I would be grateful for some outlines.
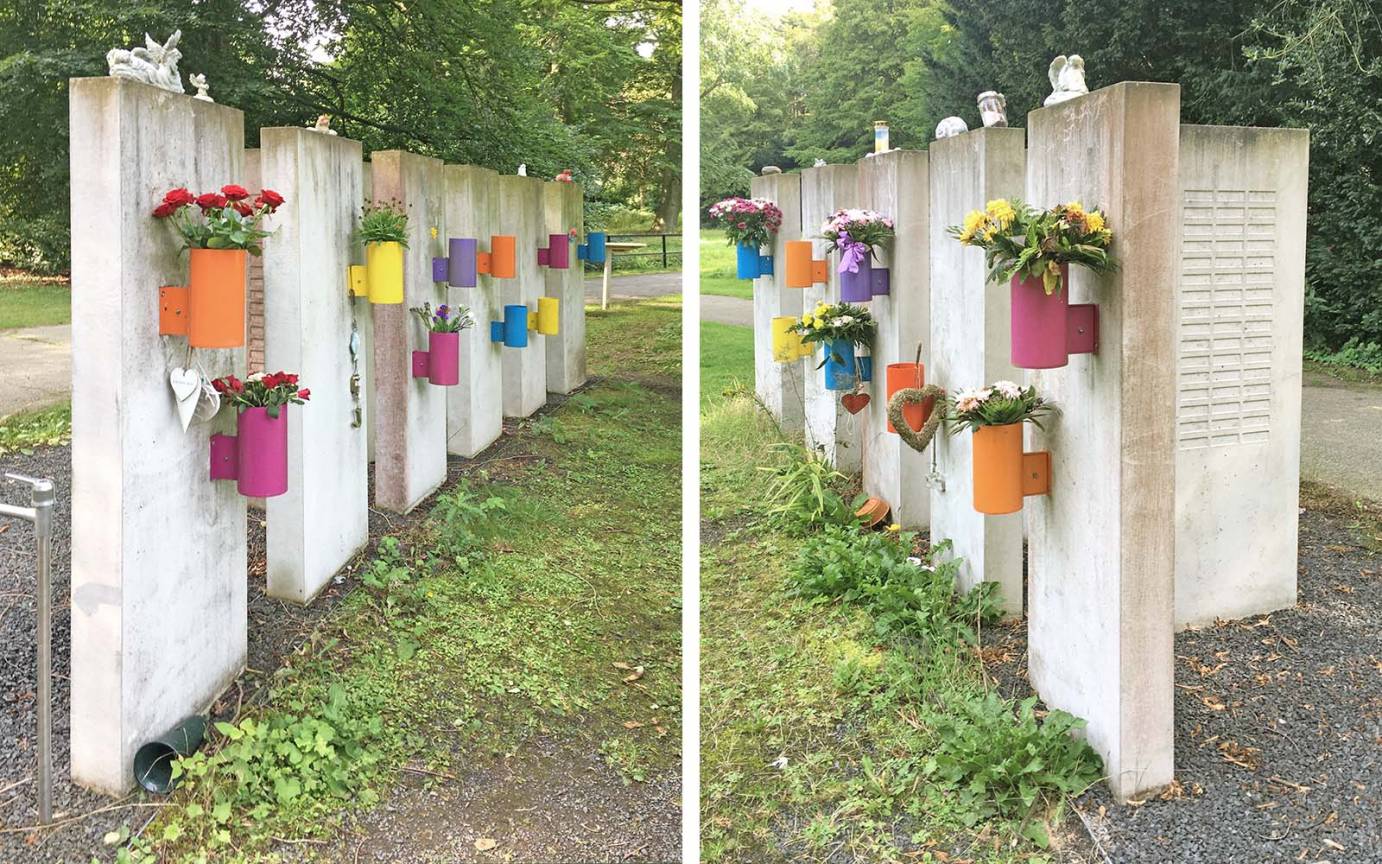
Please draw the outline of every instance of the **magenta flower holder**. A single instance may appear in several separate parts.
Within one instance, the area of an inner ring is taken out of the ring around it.
[[[539,266],[545,266],[555,269],[569,269],[570,249],[568,234],[551,234],[548,241],[549,245],[545,248],[538,248],[537,255]]]
[[[1068,297],[1069,284],[1067,267],[1061,267],[1061,284],[1053,294],[1046,295],[1041,278],[1023,280],[1015,275],[1011,282],[1011,359],[1014,366],[1027,369],[1059,368],[1067,365],[1069,354],[1096,354],[1098,345],[1098,308],[1096,304],[1069,304]]]
[[[267,408],[246,408],[237,416],[237,435],[212,434],[210,441],[210,479],[215,480],[236,480],[238,493],[247,497],[272,497],[284,494],[288,487],[288,406],[281,406],[278,418],[269,417]]]
[[[429,347],[427,351],[412,351],[412,378],[428,378],[433,385],[444,386],[456,386],[459,382],[459,332],[437,332],[429,331]]]

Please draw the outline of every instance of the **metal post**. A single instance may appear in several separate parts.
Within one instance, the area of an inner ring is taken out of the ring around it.
[[[662,258],[662,266],[664,270],[668,267],[668,257],[667,234],[664,232],[661,236]]]
[[[38,805],[40,824],[50,824],[52,816],[51,701],[51,547],[53,508],[55,501],[55,488],[52,480],[35,478],[15,473],[6,473],[5,477],[9,482],[26,483],[31,487],[31,507],[24,508],[0,504],[0,515],[25,519],[35,524],[37,569],[37,683]]]

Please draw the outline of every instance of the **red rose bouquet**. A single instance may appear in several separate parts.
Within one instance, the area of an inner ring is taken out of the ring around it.
[[[241,249],[259,256],[262,252],[260,241],[271,233],[259,228],[264,217],[274,212],[285,201],[280,194],[266,188],[251,200],[249,191],[241,186],[230,184],[215,192],[194,195],[186,188],[176,188],[167,193],[153,212],[154,217],[168,220],[183,239],[184,249]]]
[[[310,398],[310,389],[298,389],[298,375],[281,371],[270,374],[256,373],[243,381],[232,375],[212,380],[212,386],[229,404],[239,408],[267,408],[268,415],[275,418],[279,415],[281,406],[288,404],[302,404]]]

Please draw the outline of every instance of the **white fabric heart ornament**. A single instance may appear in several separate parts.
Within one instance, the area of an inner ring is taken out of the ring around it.
[[[215,417],[221,406],[220,394],[214,388],[209,377],[203,372],[199,372],[200,386],[200,399],[196,406],[196,418],[203,421],[210,421]]]
[[[202,376],[198,371],[184,368],[174,368],[169,374],[169,382],[174,394],[179,418],[183,431],[187,431],[201,395],[202,389]]]

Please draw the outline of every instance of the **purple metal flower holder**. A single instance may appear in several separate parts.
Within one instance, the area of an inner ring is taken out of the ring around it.
[[[545,266],[555,269],[568,269],[570,248],[568,235],[562,234],[550,234],[548,247],[537,249],[538,266]]]
[[[868,302],[873,295],[872,284],[873,280],[871,262],[867,257],[858,263],[856,272],[851,272],[847,270],[839,272],[840,294],[841,301],[855,303]]]

